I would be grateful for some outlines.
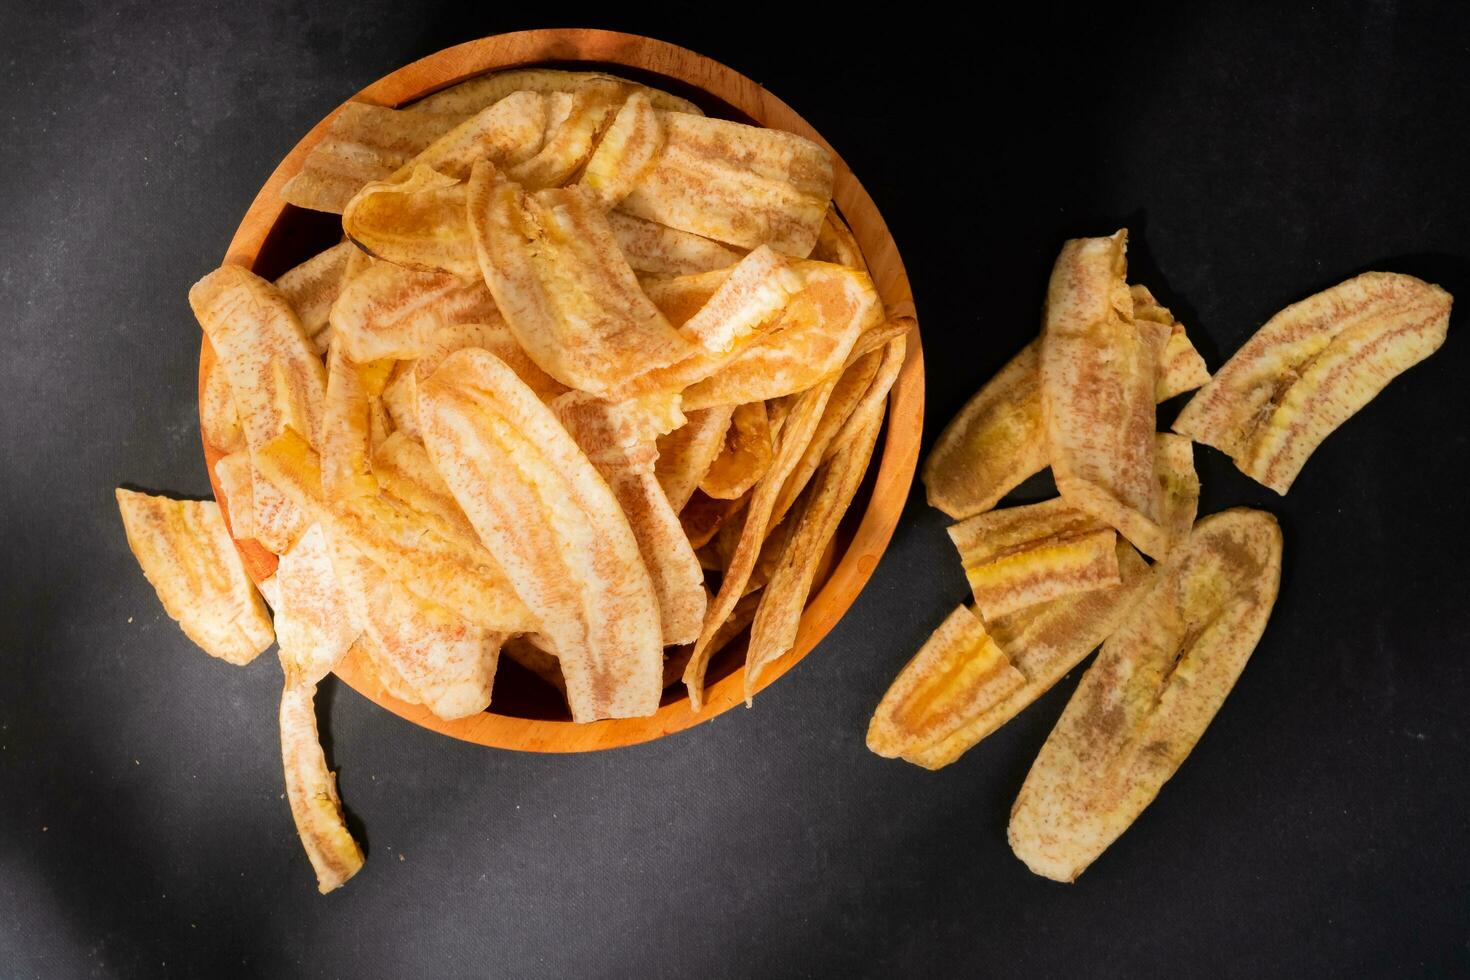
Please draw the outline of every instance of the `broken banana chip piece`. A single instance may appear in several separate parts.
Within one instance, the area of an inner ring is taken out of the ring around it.
[[[987,622],[1026,607],[1119,583],[1119,571],[1115,554],[1116,530],[1058,498],[1041,503],[988,512],[951,526],[947,531],[959,552],[977,609]]]
[[[314,706],[315,684],[293,680],[288,673],[278,714],[286,793],[299,837],[316,874],[320,893],[326,894],[341,886],[359,870],[364,862],[363,853],[345,824],[334,774],[328,770],[320,743]]]
[[[464,182],[419,164],[404,179],[368,183],[346,205],[342,218],[344,231],[352,242],[373,257],[421,272],[449,272],[461,279],[473,280],[479,277],[479,268],[465,215],[466,188]]]
[[[543,94],[573,93],[587,87],[617,83],[630,92],[644,92],[657,109],[699,115],[702,111],[691,102],[660,90],[601,73],[530,68],[502,71],[476,77],[449,87],[426,97],[408,107],[410,112],[469,115],[480,111],[517,92],[531,92]]]
[[[277,601],[273,606],[280,661],[289,683],[316,684],[331,671],[356,640],[361,631],[354,623],[345,594],[338,583],[326,537],[320,524],[313,524],[288,553],[281,557],[276,573]]]
[[[1281,534],[1275,519],[1263,512],[1238,508],[1207,517],[1156,567],[1153,585],[1087,671],[1029,773],[1012,810],[1008,836],[1014,852],[1035,873],[1061,882],[1073,881],[1128,828],[1187,757],[1223,703],[1261,637],[1276,598],[1281,566]]]
[[[503,362],[485,350],[464,350],[451,355],[419,388],[419,422],[430,458],[482,539],[493,552],[516,591],[539,621],[534,631],[544,634],[559,656],[574,720],[653,715],[662,690],[663,645],[659,602],[635,537],[612,491],[549,408]]]
[[[248,664],[274,641],[271,622],[263,602],[249,578],[215,501],[174,500],[119,488],[114,492],[131,549],[169,616],[177,621],[187,636],[210,655],[237,665]]]
[[[1151,321],[1167,326],[1170,330],[1161,358],[1157,377],[1155,397],[1160,403],[1186,391],[1195,389],[1209,381],[1210,375],[1203,359],[1190,342],[1183,326],[1175,320],[1170,310],[1160,304],[1144,285],[1134,284],[1129,287],[1133,306],[1133,320],[1138,321]]]
[[[1452,296],[1439,287],[1404,274],[1368,272],[1286,308],[1269,320],[1190,401],[1173,425],[1175,431],[1223,451],[1233,459],[1240,470],[1272,490],[1284,495],[1312,452],[1331,433],[1375,397],[1394,378],[1438,349],[1446,337]]]
[[[976,701],[962,724],[938,740],[916,741],[903,754],[904,760],[928,769],[939,769],[951,763],[1025,709],[1061,679],[1117,629],[1151,585],[1152,569],[1128,542],[1119,540],[1116,547],[1120,583],[1032,606],[987,623],[988,632],[1025,678],[1024,685],[994,699]]]
[[[868,749],[881,756],[894,759],[941,740],[965,724],[974,715],[1023,687],[1026,680],[988,633],[980,619],[968,606],[960,605],[945,619],[900,673],[881,700],[870,723],[866,739]]]

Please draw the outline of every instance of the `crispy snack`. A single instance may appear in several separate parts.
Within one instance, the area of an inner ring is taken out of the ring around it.
[[[232,453],[244,449],[246,444],[228,375],[216,360],[206,378],[200,404],[201,431],[207,444],[223,452]]]
[[[637,273],[661,277],[674,277],[726,269],[740,261],[741,253],[718,242],[612,210],[607,216],[612,233],[630,266]]]
[[[779,526],[822,463],[834,454],[833,441],[865,398],[884,359],[884,352],[873,351],[848,366],[839,377],[812,438],[793,472],[788,478],[773,512],[772,524]]]
[[[663,145],[663,124],[646,93],[633,93],[622,105],[588,161],[579,183],[602,208],[611,209],[631,192],[639,176],[652,164]]]
[[[1116,546],[1120,583],[1029,607],[989,622],[987,631],[1025,679],[1024,685],[1010,692],[974,702],[948,734],[938,739],[916,739],[901,753],[904,760],[929,769],[939,769],[951,763],[1035,701],[1061,679],[1117,629],[1152,584],[1152,569],[1131,545],[1120,539]]]
[[[756,402],[735,407],[726,434],[724,447],[709,466],[699,484],[699,488],[710,498],[729,500],[741,497],[761,478],[770,466],[773,456],[772,438],[765,403]]]
[[[1230,691],[1263,632],[1277,594],[1281,563],[1281,535],[1275,519],[1263,512],[1236,508],[1207,518],[1158,566],[1152,588],[1116,633],[1107,640],[1097,660],[1087,672],[1035,762],[1012,809],[1008,836],[1013,850],[1033,872],[1059,881],[1073,881],[1132,823],[1184,761]]]
[[[591,83],[570,94],[564,111],[557,112],[541,149],[528,160],[506,167],[508,178],[529,190],[560,187],[586,165],[604,129],[608,127],[627,95],[627,87],[621,83],[609,81]]]
[[[334,116],[321,140],[311,151],[299,172],[282,189],[282,198],[289,203],[304,208],[340,214],[348,202],[367,183],[388,178],[403,165],[464,120],[465,113],[410,112],[350,101]]]
[[[577,187],[525,193],[517,184],[502,179],[489,164],[477,163],[469,187],[470,223],[485,280],[501,313],[532,360],[559,382],[616,401],[630,378],[683,360],[692,350],[644,294],[613,237],[603,212]]]
[[[1144,285],[1134,284],[1129,286],[1135,322],[1150,321],[1169,327],[1170,331],[1160,361],[1157,379],[1156,401],[1162,402],[1178,394],[1195,389],[1208,382],[1210,375],[1204,361],[1188,339],[1184,326],[1176,321],[1169,309],[1162,306]]]
[[[1160,432],[1156,437],[1155,459],[1161,529],[1170,548],[1188,536],[1195,522],[1201,490],[1200,482],[1193,463],[1193,443],[1185,437]]]
[[[680,113],[662,113],[664,140],[652,163],[640,173],[634,187],[618,205],[629,214],[743,248],[767,244],[782,253],[804,259],[812,250],[832,196],[833,168],[831,155],[823,147],[790,133]]]
[[[331,311],[332,332],[341,337],[347,357],[363,363],[389,358],[408,360],[431,354],[439,344],[442,331],[447,326],[470,323],[487,324],[501,323],[501,315],[482,280],[465,280],[448,273],[433,273],[407,269],[390,262],[374,262],[346,284]]]
[[[656,444],[658,454],[655,466],[656,475],[675,513],[683,510],[711,465],[722,451],[726,441],[726,434],[732,422],[734,406],[719,406],[686,413],[686,424],[659,437]]]
[[[450,272],[461,279],[475,280],[480,272],[465,216],[466,187],[462,181],[417,164],[401,179],[369,182],[348,203],[343,212],[343,228],[349,239],[368,254],[393,264],[423,272]]]
[[[328,769],[320,743],[314,706],[315,684],[294,680],[288,673],[280,702],[279,724],[286,793],[301,842],[317,876],[319,891],[324,895],[341,886],[361,868],[365,857],[346,826],[334,775]]]
[[[476,626],[452,610],[412,592],[357,549],[334,537],[331,541],[332,564],[356,627],[368,638],[375,663],[387,664],[393,686],[411,693],[410,702],[421,703],[440,718],[451,719],[470,716],[484,710],[490,703],[494,677],[504,634]]]
[[[1363,407],[1394,378],[1438,349],[1446,335],[1452,298],[1445,290],[1405,274],[1368,272],[1286,308],[1268,321],[1188,404],[1173,425],[1174,430],[1229,454],[1242,472],[1284,495],[1312,452],[1334,430]]]
[[[349,545],[380,565],[388,574],[421,597],[445,605],[473,624],[497,632],[524,632],[537,629],[537,620],[518,596],[501,567],[479,541],[445,534],[443,523],[384,495],[359,495],[327,503],[321,491],[320,459],[297,433],[289,429],[255,456],[258,474],[324,527],[333,546]]]
[[[692,103],[663,91],[634,83],[614,76],[593,72],[575,72],[536,68],[528,68],[495,72],[464,81],[428,96],[406,108],[411,112],[466,114],[478,112],[517,92],[554,93],[572,93],[589,86],[602,86],[611,82],[621,85],[629,92],[644,92],[657,109],[700,115],[701,111]]]
[[[115,493],[130,547],[170,617],[178,621],[185,634],[210,655],[238,665],[249,663],[275,640],[266,609],[249,578],[227,530],[218,505],[212,501],[179,501],[118,488]]]
[[[232,537],[243,540],[254,537],[253,470],[248,452],[241,450],[219,458],[214,468],[217,481],[224,496],[222,510]]]
[[[478,536],[448,487],[435,469],[424,446],[400,431],[392,433],[373,453],[373,474],[382,490],[428,521],[440,535],[451,540],[478,541]]]
[[[733,262],[726,266],[667,277],[659,276],[645,276],[639,280],[645,294],[674,327],[681,327],[705,306],[729,276]]]
[[[611,403],[577,392],[561,396],[551,405],[566,429],[610,487],[633,533],[657,594],[664,646],[693,642],[698,637],[706,608],[706,593],[702,568],[655,473],[656,439],[664,425],[646,405],[635,402]]]
[[[1021,608],[1120,583],[1115,549],[1117,533],[1102,521],[1058,498],[1040,503],[984,513],[951,526],[948,532],[961,557],[978,612],[989,622]]]
[[[841,265],[860,270],[867,273],[868,269],[861,250],[851,230],[838,213],[835,206],[829,204],[826,214],[818,232],[817,240],[809,258],[813,260]]]
[[[390,359],[361,364],[350,361],[346,356],[340,338],[331,343],[328,359],[328,380],[321,451],[322,489],[328,499],[334,500],[350,496],[376,493],[378,488],[372,472],[373,416],[375,411],[382,411],[379,401],[393,365]]]
[[[253,458],[260,448],[289,426],[304,435],[313,446],[321,443],[326,381],[324,368],[294,311],[277,288],[241,266],[226,265],[204,277],[190,289],[190,304],[218,357],[218,364],[229,380],[244,436]],[[305,515],[258,479],[253,482],[254,538],[275,554],[284,554],[306,528]]]
[[[329,339],[329,315],[346,279],[350,258],[359,251],[351,241],[343,241],[289,270],[275,281],[276,286],[295,311],[318,353],[325,353]]]
[[[288,682],[314,685],[328,674],[356,640],[361,631],[349,611],[348,599],[337,580],[326,536],[320,524],[313,524],[288,553],[281,557],[275,577],[277,585],[277,600],[274,605],[279,657]]]
[[[425,167],[451,178],[466,179],[475,160],[486,159],[498,165],[516,165],[540,152],[552,125],[553,101],[541,93],[522,91],[513,93],[477,112],[434,141],[390,176],[389,181],[404,180],[419,167]]]
[[[658,598],[633,533],[612,492],[548,407],[500,360],[486,351],[466,350],[451,355],[419,388],[419,423],[431,459],[481,537],[491,547],[519,596],[540,620],[537,629],[559,654],[574,720],[651,715],[658,707],[663,658]]]
[[[767,246],[760,246],[750,252],[735,265],[706,302],[678,328],[681,335],[701,349],[703,353],[716,356],[727,355],[749,342],[780,314],[805,287],[804,279],[794,271],[787,260]]]
[[[980,711],[1021,689],[1026,680],[988,633],[983,623],[968,606],[960,605],[946,618],[899,674],[878,705],[865,736],[868,749],[881,756],[895,758],[945,738]]]
[[[1155,412],[1158,363],[1168,329],[1149,320],[1137,325],[1132,319],[1132,299],[1125,283],[1126,230],[1109,237],[1067,241],[1056,261],[1048,291],[1041,349],[1041,397],[1051,464],[1059,493],[1069,502],[1109,523],[1146,554],[1159,557],[1167,548],[1167,533],[1160,527],[1155,477]],[[1158,334],[1143,326],[1159,328]]]

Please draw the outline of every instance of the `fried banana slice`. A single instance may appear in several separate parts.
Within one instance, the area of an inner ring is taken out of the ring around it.
[[[861,251],[851,230],[837,211],[835,205],[830,205],[818,233],[817,241],[810,255],[810,259],[849,267],[865,272],[869,271]]]
[[[1281,534],[1275,519],[1263,512],[1236,508],[1201,520],[1186,542],[1170,552],[1156,570],[1153,585],[1122,626],[1104,644],[1038,756],[1012,809],[1008,837],[1015,854],[1035,873],[1060,881],[1074,881],[1138,816],[1187,757],[1231,690],[1262,634],[1276,598],[1281,566]]]
[[[614,76],[592,72],[575,72],[537,68],[507,70],[475,77],[432,94],[408,107],[406,111],[466,115],[480,111],[517,92],[533,92],[542,94],[573,93],[585,87],[613,83],[624,86],[628,92],[644,92],[657,109],[698,115],[703,113],[693,103],[658,89],[633,83]]]
[[[770,466],[773,456],[772,438],[765,403],[757,402],[735,407],[726,435],[724,447],[712,462],[698,486],[707,496],[717,499],[731,500],[740,497],[759,480]]]
[[[344,241],[318,254],[289,270],[275,281],[276,286],[294,309],[318,353],[326,353],[329,338],[328,331],[330,312],[345,282],[350,258],[359,251],[351,241]]]
[[[1144,285],[1133,284],[1129,286],[1133,307],[1134,321],[1151,321],[1167,326],[1170,330],[1160,361],[1156,385],[1156,401],[1162,402],[1184,392],[1198,388],[1209,381],[1210,375],[1204,361],[1190,341],[1183,325],[1177,322],[1169,309],[1161,305]]]
[[[216,462],[214,469],[216,478],[224,499],[221,503],[223,514],[232,537],[242,540],[254,537],[253,470],[248,452],[238,451],[222,457]]]
[[[449,607],[472,624],[502,633],[533,631],[538,622],[517,595],[500,566],[479,541],[444,533],[444,524],[385,495],[363,495],[327,502],[321,490],[320,459],[294,430],[288,430],[256,455],[257,473],[326,529],[332,547],[349,545],[380,565],[388,574],[418,595]]]
[[[323,492],[329,500],[378,492],[378,486],[372,472],[373,416],[375,411],[383,411],[379,402],[393,365],[388,359],[362,364],[353,362],[346,357],[340,337],[331,344],[328,359],[328,379],[321,456]]]
[[[660,277],[674,277],[726,269],[736,264],[743,257],[741,252],[709,239],[612,210],[607,216],[612,233],[630,266],[637,273]]]
[[[579,183],[603,209],[613,208],[632,190],[642,172],[650,166],[662,147],[664,137],[662,121],[645,93],[633,93],[622,105],[588,161]]]
[[[678,513],[683,510],[715,460],[724,449],[735,406],[718,406],[686,413],[686,424],[658,438],[656,445],[658,454],[655,466],[656,475],[672,508]]]
[[[276,287],[242,267],[228,264],[207,275],[191,288],[188,299],[229,381],[245,439],[252,456],[289,426],[305,436],[314,447],[321,444],[326,383],[325,370],[293,309]],[[304,515],[257,478],[252,485],[254,537],[270,551],[283,555],[307,527]]]
[[[274,607],[279,657],[289,683],[314,685],[327,675],[357,639],[362,630],[355,623],[348,604],[348,598],[338,583],[325,533],[320,524],[313,524],[287,554],[281,557],[276,573],[277,601]]]
[[[551,126],[551,100],[541,93],[523,91],[513,93],[479,111],[436,140],[396,171],[388,181],[404,180],[419,167],[426,167],[450,178],[467,179],[474,162],[482,159],[506,166],[518,164],[536,155],[542,148]]]
[[[247,664],[273,643],[274,637],[267,610],[251,582],[215,502],[174,500],[119,488],[114,492],[130,548],[169,616],[177,621],[187,636],[210,655],[237,665]]]
[[[693,642],[699,636],[707,601],[703,572],[680,523],[655,474],[656,439],[663,424],[647,407],[638,403],[609,403],[576,391],[558,398],[551,406],[571,436],[604,479],[625,515],[651,578],[658,601],[664,646]]]
[[[1193,444],[1187,437],[1160,432],[1156,437],[1155,459],[1160,519],[1160,526],[1166,537],[1167,547],[1171,548],[1188,536],[1195,522],[1201,490],[1200,482],[1193,463]]]
[[[677,362],[692,353],[692,346],[673,329],[643,292],[616,243],[604,215],[579,187],[525,193],[518,184],[501,179],[490,165],[477,162],[468,188],[470,222],[484,278],[502,315],[529,356],[543,370],[566,385],[616,401],[630,378]]]
[[[849,365],[837,381],[817,428],[800,461],[787,480],[773,512],[772,523],[779,526],[817,470],[835,451],[832,442],[864,399],[885,357],[882,351],[873,351]]]
[[[440,334],[446,326],[470,323],[493,324],[503,321],[487,286],[479,279],[465,280],[448,273],[413,271],[390,262],[374,262],[345,285],[329,316],[334,334],[341,337],[347,357],[362,364],[387,358],[410,360],[433,353]]]
[[[383,491],[429,521],[437,532],[447,538],[469,541],[477,540],[478,536],[448,487],[435,469],[423,445],[399,431],[392,434],[373,452],[373,473]]]
[[[745,249],[765,244],[780,252],[799,258],[807,257],[815,245],[833,191],[833,161],[827,149],[794,134],[728,121],[677,113],[662,113],[664,140],[652,163],[641,171],[631,192],[619,202],[621,211]]]
[[[410,112],[350,101],[333,117],[323,137],[308,155],[301,169],[280,191],[284,201],[302,208],[340,214],[348,202],[366,183],[389,178],[395,171],[465,119],[466,113]]]
[[[245,448],[246,444],[228,375],[216,359],[206,378],[200,404],[200,416],[201,430],[205,441],[208,445],[225,453],[234,453]]]
[[[946,766],[1025,709],[1074,668],[1118,628],[1152,584],[1152,569],[1131,545],[1120,539],[1116,546],[1120,583],[1022,609],[988,623],[988,633],[1026,680],[1023,686],[995,698],[977,700],[960,724],[940,739],[916,740],[901,753],[904,760],[931,770]]]
[[[961,557],[978,612],[989,622],[1019,609],[1119,583],[1115,530],[1091,515],[1070,505],[1061,497],[1040,503],[984,513],[949,527],[948,532]]]
[[[660,696],[663,656],[661,620],[657,594],[631,528],[611,490],[548,407],[503,362],[485,350],[464,350],[451,355],[419,388],[419,422],[430,458],[482,539],[492,549],[516,591],[539,621],[534,631],[544,634],[560,658],[574,721],[643,716],[656,712]]]
[[[619,82],[593,82],[568,95],[564,112],[556,113],[541,149],[528,160],[505,167],[509,179],[532,191],[561,186],[586,165],[600,137],[611,122],[627,95],[627,86]]]
[[[362,851],[345,824],[334,774],[328,770],[320,743],[314,704],[316,685],[295,680],[288,674],[283,689],[279,712],[279,726],[286,793],[299,837],[316,874],[320,893],[326,894],[341,886],[360,869],[364,861]]]
[[[1155,412],[1158,362],[1168,330],[1154,321],[1132,321],[1132,299],[1125,282],[1126,230],[1109,237],[1068,240],[1056,262],[1048,289],[1040,356],[1041,395],[1050,459],[1057,487],[1064,499],[1110,524],[1148,555],[1161,556],[1167,548],[1167,534],[1159,525],[1155,470]],[[1154,335],[1146,327],[1160,328]]]
[[[1174,431],[1226,452],[1242,472],[1284,496],[1308,458],[1323,440],[1376,396],[1394,378],[1438,349],[1446,337],[1452,296],[1439,287],[1404,274],[1368,272],[1290,306],[1271,318],[1190,401],[1173,425]]]
[[[949,736],[980,711],[1021,689],[1026,680],[987,632],[984,624],[968,606],[960,605],[946,618],[899,674],[878,705],[867,731],[866,744],[873,753],[894,759]]]
[[[352,242],[373,257],[419,272],[448,272],[463,280],[475,280],[480,273],[465,214],[466,186],[461,180],[442,174],[427,166],[417,165],[400,180],[376,181],[365,185],[346,205],[342,218],[344,231]]]

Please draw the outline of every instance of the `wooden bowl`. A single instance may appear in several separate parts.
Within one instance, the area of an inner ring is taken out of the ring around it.
[[[710,114],[793,132],[832,147],[791,108],[749,78],[685,48],[639,36],[597,30],[555,29],[498,35],[446,49],[390,73],[353,96],[353,100],[398,107],[472,76],[496,70],[534,65],[603,70],[657,86],[690,99]],[[693,713],[681,684],[668,689],[655,716],[574,724],[553,690],[501,657],[491,709],[471,717],[446,722],[420,706],[403,703],[383,690],[368,662],[354,649],[335,669],[340,679],[372,701],[423,727],[486,746],[541,752],[567,752],[606,749],[655,739],[707,720],[742,701],[743,641],[736,641],[712,661],[704,709]],[[766,669],[762,687],[772,683],[815,647],[851,605],[871,575],[894,530],[911,488],[919,450],[923,404],[922,357],[916,329],[910,336],[907,359],[890,395],[886,435],[867,478],[871,487],[856,497],[834,545],[825,582],[820,580],[802,618],[794,649]],[[335,111],[306,134],[266,181],[239,225],[224,259],[271,278],[340,239],[340,218],[285,205],[279,192],[322,136]],[[910,285],[896,246],[877,208],[835,150],[835,202],[854,232],[884,303],[893,312],[914,315]],[[251,574],[258,582],[273,573],[276,559],[252,540],[236,541]],[[206,442],[205,455],[216,499],[224,500],[213,471],[220,453]],[[215,360],[207,338],[200,356],[200,391]]]

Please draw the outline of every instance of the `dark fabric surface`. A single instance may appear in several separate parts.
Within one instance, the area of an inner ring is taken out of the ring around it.
[[[1035,8],[1020,22],[968,24],[893,5],[868,22],[834,7],[824,23],[756,5],[517,15],[500,4],[6,3],[0,6],[0,425],[4,576],[0,609],[0,976],[1104,976],[1419,975],[1470,970],[1470,787],[1466,471],[1470,207],[1466,7],[1382,3],[1273,10],[1187,5],[1093,17]],[[371,854],[363,872],[339,893],[319,898],[283,799],[274,721],[279,671],[269,654],[243,670],[204,657],[167,619],[129,554],[111,496],[114,484],[206,495],[194,402],[198,336],[184,293],[217,260],[256,188],[303,132],[350,92],[409,60],[475,36],[555,23],[592,23],[679,41],[755,77],[796,107],[843,152],[889,220],[914,280],[928,368],[927,439],[1035,331],[1044,279],[1063,238],[1131,227],[1133,272],[1182,317],[1213,368],[1278,308],[1369,267],[1433,278],[1461,297],[1448,344],[1325,442],[1284,500],[1244,478],[1216,451],[1197,449],[1206,512],[1247,503],[1279,515],[1287,544],[1280,603],[1253,661],[1194,755],[1133,828],[1073,887],[1033,878],[1005,845],[1007,809],[1077,674],[951,768],[932,774],[866,752],[866,719],[894,673],[965,590],[941,520],[916,493],[872,584],[819,650],[755,704],[657,744],[580,757],[535,757],[460,744],[403,723],[334,681],[324,685],[324,727],[347,807]]]

